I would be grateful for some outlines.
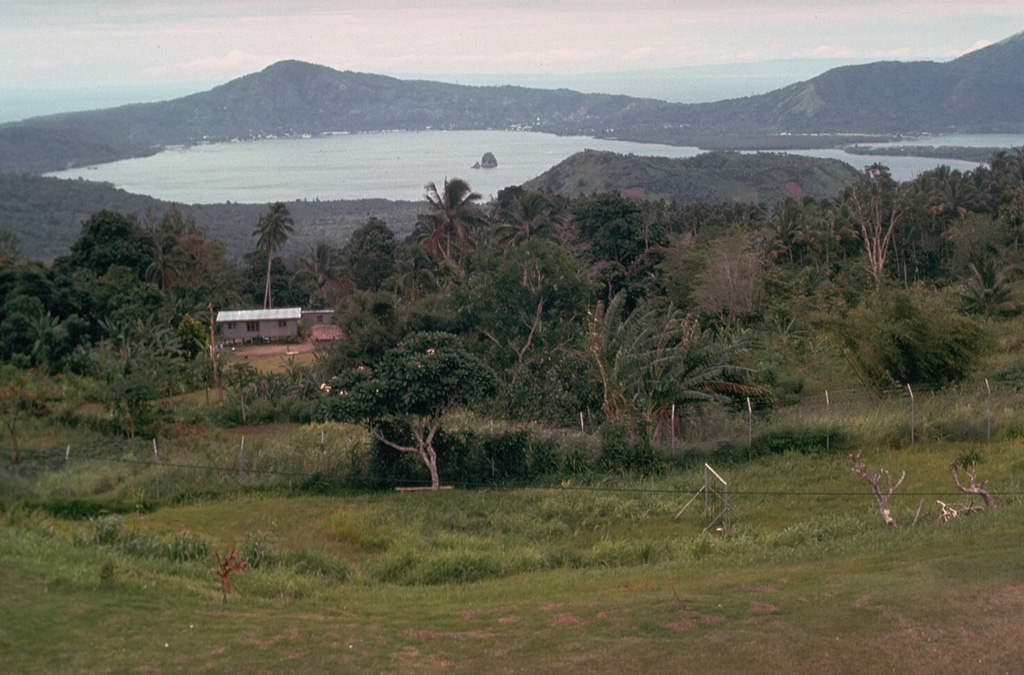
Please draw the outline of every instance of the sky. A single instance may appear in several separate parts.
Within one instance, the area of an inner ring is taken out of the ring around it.
[[[699,66],[750,66],[783,60],[823,60],[856,63],[878,60],[947,60],[1024,31],[1024,3],[1019,0],[770,0],[478,0],[470,3],[405,0],[351,0],[328,2],[313,0],[1,0],[0,17],[0,98],[63,102],[73,93],[83,101],[103,92],[154,100],[203,90],[285,59],[297,59],[345,70],[469,83],[518,84],[542,77],[567,87],[589,75]]]

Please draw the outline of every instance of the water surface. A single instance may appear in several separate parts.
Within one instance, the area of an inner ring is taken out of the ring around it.
[[[183,203],[265,203],[274,201],[382,198],[397,200],[421,200],[428,181],[441,185],[446,178],[462,177],[487,201],[502,188],[531,180],[574,153],[587,149],[604,150],[624,154],[685,158],[700,154],[700,149],[518,131],[398,131],[223,143],[169,149],[151,157],[133,159],[48,174],[53,176],[109,182],[128,191]],[[943,164],[965,172],[979,166],[975,162],[931,158],[852,154],[839,149],[792,151],[805,156],[839,159],[860,170],[876,162],[887,165],[895,179],[903,181]],[[1019,148],[1024,144],[1024,135],[943,135],[879,145],[950,145]],[[471,169],[487,151],[497,157],[497,169]]]
[[[212,144],[165,150],[157,155],[47,174],[52,176],[110,182],[125,190],[183,203],[216,203],[228,201],[247,203],[297,200],[382,198],[398,200],[421,200],[428,181],[441,185],[446,178],[462,177],[487,200],[505,187],[530,180],[575,153],[587,149],[648,156],[691,157],[701,152],[697,148],[635,143],[514,131],[401,131]],[[492,169],[471,169],[487,151],[494,154],[499,165]]]

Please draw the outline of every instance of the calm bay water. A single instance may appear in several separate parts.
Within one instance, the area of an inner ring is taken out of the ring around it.
[[[109,182],[128,191],[184,203],[261,203],[290,200],[383,198],[397,200],[422,200],[426,182],[442,184],[445,178],[462,177],[487,200],[503,188],[530,180],[575,153],[585,149],[604,150],[625,154],[685,158],[701,153],[697,148],[638,143],[512,131],[407,131],[224,143],[170,149],[153,156],[47,174],[57,177]],[[876,162],[889,166],[895,179],[907,180],[942,163],[963,171],[977,167],[973,162],[908,157],[855,155],[838,150],[799,151],[808,156],[839,159],[859,169]],[[937,137],[919,141],[928,145],[968,145],[1019,148],[1024,142],[1024,136]],[[486,151],[497,157],[497,169],[471,169]]]
[[[538,133],[505,131],[428,131],[341,135],[214,144],[167,150],[154,156],[53,173],[57,177],[106,181],[132,192],[185,203],[214,203],[225,202],[260,203],[278,200],[384,198],[398,200],[421,200],[428,181],[441,185],[446,178],[462,177],[487,200],[505,187],[530,180],[576,152],[589,149],[668,157],[692,157],[700,152],[694,148],[609,141],[583,137],[563,137]],[[496,169],[471,169],[487,151],[493,153],[499,163]]]

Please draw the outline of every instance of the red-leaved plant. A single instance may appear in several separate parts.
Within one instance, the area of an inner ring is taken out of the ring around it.
[[[232,545],[223,559],[218,551],[214,551],[218,566],[209,570],[218,573],[222,584],[223,598],[223,602],[227,603],[229,593],[231,592],[230,575],[235,572],[239,572],[245,570],[248,565],[244,560],[238,560],[234,547]]]

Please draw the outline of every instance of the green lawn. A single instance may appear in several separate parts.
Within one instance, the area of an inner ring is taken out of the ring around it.
[[[846,468],[844,457],[787,454],[722,469],[734,491],[732,503],[740,516],[728,533],[701,534],[705,519],[695,508],[672,520],[700,483],[699,472],[567,488],[305,496],[271,494],[210,498],[121,519],[118,539],[98,544],[96,523],[62,521],[10,507],[0,530],[0,574],[6,586],[0,612],[0,664],[5,672],[583,672],[1015,672],[1024,659],[1019,620],[1024,613],[1024,529],[1018,480],[1024,466],[1018,442],[985,447],[981,475],[990,478],[1001,508],[937,525],[934,499],[955,500],[947,465],[962,447],[935,445],[863,453],[869,467],[909,472],[894,502],[895,517],[907,526],[923,496],[928,514],[917,527],[886,531],[866,486]],[[260,565],[232,577],[234,591],[224,605],[210,554],[189,560],[189,544],[199,540],[222,552],[234,544]]]

